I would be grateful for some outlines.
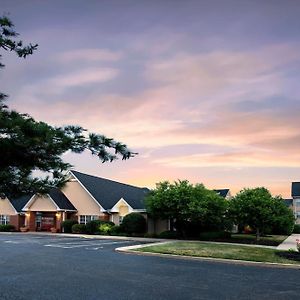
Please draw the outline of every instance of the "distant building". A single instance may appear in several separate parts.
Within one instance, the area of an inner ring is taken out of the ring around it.
[[[292,182],[291,192],[292,200],[293,200],[292,207],[296,219],[296,223],[299,224],[300,224],[300,182]]]
[[[215,193],[216,192],[222,197],[228,200],[232,198],[231,194],[229,189],[214,189]]]

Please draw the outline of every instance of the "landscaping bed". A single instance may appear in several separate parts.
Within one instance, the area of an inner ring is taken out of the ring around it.
[[[171,242],[166,244],[144,247],[134,251],[168,254],[188,256],[199,257],[205,257],[249,261],[274,263],[293,264],[300,264],[300,254],[295,251],[279,251],[274,249],[259,247],[240,246],[240,245],[221,244],[197,242],[187,242],[180,241],[176,242]]]
[[[286,235],[272,235],[262,236],[257,242],[256,240],[256,236],[253,234],[232,234],[230,238],[227,238],[215,239],[215,241],[232,243],[247,244],[253,244],[271,246],[277,246],[283,242],[288,236]]]

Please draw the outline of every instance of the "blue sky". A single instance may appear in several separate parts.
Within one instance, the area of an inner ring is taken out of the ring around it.
[[[274,193],[289,196],[290,182],[300,180],[300,130],[299,121],[300,101],[299,97],[300,61],[300,1],[120,1],[11,1],[1,0],[1,12],[9,15],[24,41],[39,43],[39,50],[25,61],[4,53],[3,60],[7,68],[0,73],[0,88],[10,95],[8,105],[54,125],[77,124],[96,132],[106,134],[124,142],[135,151],[139,152],[139,156],[129,161],[103,165],[88,153],[80,155],[66,154],[64,158],[81,171],[142,186],[154,187],[156,182],[163,180],[187,179],[193,182],[202,182],[210,188],[230,187],[234,193],[244,187],[266,186]]]

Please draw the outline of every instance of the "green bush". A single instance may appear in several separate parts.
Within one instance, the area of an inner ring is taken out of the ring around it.
[[[178,233],[175,231],[164,231],[159,234],[158,235],[159,238],[166,239],[177,239],[178,237]]]
[[[222,231],[212,231],[210,232],[201,232],[199,235],[199,239],[202,240],[207,240],[224,239],[224,238],[226,239],[231,237],[231,233],[230,232]]]
[[[139,213],[130,213],[124,217],[121,226],[122,229],[125,233],[132,234],[136,233],[134,234],[144,233],[146,230],[146,221],[144,217]]]
[[[108,222],[104,222],[106,223],[102,223],[99,227],[99,231],[101,233],[99,234],[110,235],[112,230],[115,225]]]
[[[300,224],[295,224],[294,226],[293,233],[300,234]]]
[[[0,232],[6,232],[15,231],[15,226],[10,224],[6,224],[8,225],[0,225]]]
[[[84,224],[74,224],[72,227],[72,233],[86,233],[86,225]]]
[[[102,221],[100,220],[93,220],[89,222],[86,225],[86,232],[89,234],[94,234],[99,232],[99,228],[102,223]]]
[[[110,233],[112,235],[123,235],[126,233],[122,232],[122,230],[121,226],[118,226],[116,225],[112,227]]]
[[[64,233],[72,233],[72,226],[79,223],[77,222],[79,221],[73,220],[66,220],[62,222],[62,228]]]

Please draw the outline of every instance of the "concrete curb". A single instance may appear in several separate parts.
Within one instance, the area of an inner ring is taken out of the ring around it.
[[[146,247],[151,246],[167,244],[173,242],[171,241],[160,242],[143,245],[138,245],[119,247],[114,250],[117,252],[136,255],[153,256],[165,258],[178,259],[188,260],[205,261],[220,263],[232,264],[250,266],[266,267],[281,268],[300,269],[300,265],[290,264],[285,264],[266,262],[247,261],[243,260],[238,260],[218,258],[204,257],[199,257],[182,255],[168,254],[161,253],[145,252],[140,252],[135,250]]]

